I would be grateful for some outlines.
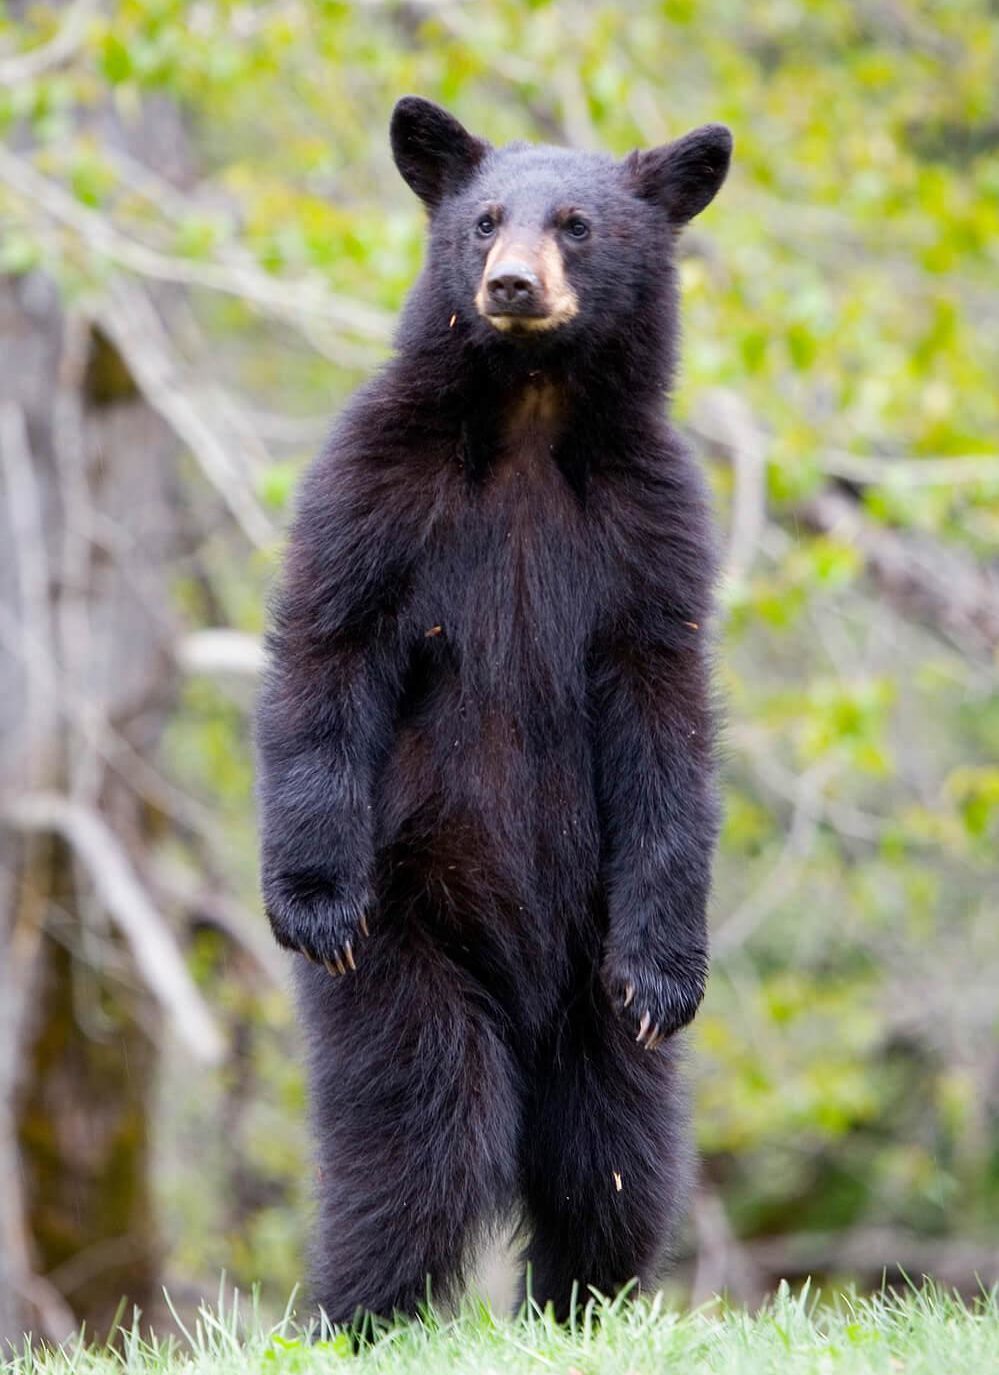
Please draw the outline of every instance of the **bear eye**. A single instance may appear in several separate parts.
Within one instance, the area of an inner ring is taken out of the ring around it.
[[[567,234],[574,239],[579,240],[585,239],[590,234],[590,228],[586,221],[578,217],[573,217],[567,221],[564,227]]]
[[[476,231],[479,236],[483,238],[489,238],[494,234],[496,227],[496,223],[492,216],[487,214],[482,216],[478,221],[476,227]]]

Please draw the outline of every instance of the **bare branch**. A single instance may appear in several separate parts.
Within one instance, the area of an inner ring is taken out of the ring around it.
[[[743,1243],[748,1256],[771,1276],[792,1277],[812,1274],[817,1271],[855,1274],[876,1281],[885,1270],[892,1276],[904,1274],[915,1279],[928,1275],[945,1284],[972,1290],[993,1284],[999,1271],[999,1247],[961,1239],[951,1240],[940,1236],[926,1237],[902,1229],[872,1226],[858,1227],[843,1234],[812,1232],[754,1239]]]
[[[814,766],[798,778],[791,821],[784,844],[776,861],[763,880],[728,918],[712,937],[712,946],[717,955],[725,955],[743,944],[789,892],[798,871],[810,852],[822,817],[821,789],[829,774],[831,765],[827,759]]]
[[[314,446],[319,444],[330,433],[330,419],[328,415],[317,417],[297,417],[280,414],[254,407],[246,407],[245,411],[258,433],[264,440],[285,444]]]
[[[942,638],[933,623],[923,618],[913,619],[904,606],[886,598],[876,601],[864,591],[847,587],[839,591],[832,605],[858,628],[874,625],[893,641],[903,637],[907,652],[920,659],[931,653],[937,656],[943,651],[947,656],[948,670],[954,680],[963,682],[971,692],[989,697],[995,690],[995,672],[987,658],[983,662],[968,655],[965,647],[954,635]],[[794,534],[770,519],[761,538],[761,550],[775,566],[779,566],[798,541],[798,530]]]
[[[37,1314],[45,1336],[54,1344],[59,1345],[69,1340],[78,1328],[78,1323],[71,1309],[54,1285],[28,1268],[22,1268],[14,1277],[14,1286],[21,1298],[25,1300]]]
[[[47,658],[31,627],[22,625],[0,602],[0,642],[9,652],[29,663],[40,689],[86,742],[94,742],[97,753],[135,792],[172,817],[179,827],[201,834],[213,845],[219,842],[215,815],[208,807],[180,790],[160,773],[105,717],[95,717],[92,703],[76,694],[69,683],[59,677],[54,662]]]
[[[784,801],[795,805],[798,797],[798,777],[780,764],[776,757],[771,741],[755,738],[753,732],[733,726],[727,733],[727,739],[737,748],[742,750],[759,782]],[[840,800],[824,796],[820,799],[823,818],[838,834],[847,839],[875,844],[880,842],[890,820],[862,810]]]
[[[758,1293],[761,1286],[747,1253],[735,1234],[729,1221],[721,1198],[712,1190],[701,1188],[695,1197],[693,1207],[693,1219],[696,1241],[696,1267],[691,1281],[690,1304],[695,1307],[707,1302],[724,1291],[746,1302]]]
[[[88,20],[99,8],[99,0],[75,0],[68,10],[61,26],[52,39],[29,51],[0,59],[0,86],[8,88],[28,82],[67,61],[79,48],[85,36]]]
[[[898,531],[867,518],[858,502],[842,491],[827,490],[793,508],[794,518],[814,533],[831,534],[861,551],[868,571],[902,615],[926,624],[965,651],[991,655],[999,643],[999,574],[967,553],[916,531]],[[744,576],[756,551],[774,529],[766,520],[764,449],[762,435],[742,399],[724,389],[708,393],[699,407],[691,430],[703,443],[729,457],[734,464],[735,486],[728,564],[729,575]],[[833,450],[826,461],[844,476],[860,476],[860,464],[875,463]],[[974,481],[980,477],[979,465],[991,460],[965,456],[951,460],[937,460],[936,464],[954,463],[961,481]],[[904,480],[918,482],[921,462],[907,463]]]
[[[112,656],[102,653],[95,631],[92,573],[93,540],[92,521],[94,506],[84,410],[84,381],[93,332],[90,318],[77,309],[67,308],[64,317],[56,386],[52,400],[52,440],[63,521],[59,539],[58,590],[55,615],[59,629],[59,679],[61,688],[67,683],[94,682],[90,666],[97,662],[110,666]],[[68,751],[66,791],[80,802],[95,802],[103,784],[104,768],[99,751],[100,691],[93,691],[89,710],[96,726],[90,735],[79,734]],[[86,905],[93,900],[86,885],[78,885],[80,916],[86,918]],[[73,857],[74,870],[79,871],[80,859]],[[74,520],[64,519],[67,512],[74,512]],[[135,587],[139,580],[129,580]]]
[[[317,324],[327,323],[362,338],[383,344],[391,336],[393,320],[389,313],[363,302],[334,295],[320,278],[287,281],[272,277],[258,268],[239,263],[222,264],[174,257],[124,234],[106,216],[81,204],[59,183],[43,175],[34,165],[0,145],[0,181],[25,201],[79,236],[90,248],[121,267],[148,279],[200,287],[234,296],[274,316],[299,323],[305,317]]]
[[[965,552],[912,530],[903,532],[878,524],[866,517],[857,502],[845,494],[827,490],[798,507],[798,518],[813,531],[831,534],[854,546],[863,554],[869,572],[892,602],[907,615],[930,624],[941,634],[981,653],[991,654],[999,644],[999,573],[979,564]]]
[[[284,987],[287,966],[284,957],[271,937],[265,921],[256,917],[238,901],[227,893],[195,880],[177,863],[160,862],[155,869],[156,888],[168,896],[169,900],[186,910],[192,917],[201,917],[224,932],[231,942],[246,952],[262,975],[275,986]]]
[[[318,317],[312,311],[300,310],[295,302],[271,300],[266,304],[244,290],[236,293],[255,308],[268,311],[296,330],[311,348],[341,368],[368,370],[382,361],[382,346],[391,331],[391,318],[385,314],[379,327],[376,317],[365,315],[372,327],[371,342],[363,345],[345,336],[345,321]],[[193,215],[217,209],[217,193],[209,187],[206,195],[187,194],[120,149],[106,149],[122,183],[150,206],[160,218],[166,217],[178,226]],[[252,253],[236,240],[217,246],[215,261],[220,268],[237,273],[244,282],[257,283],[263,275]],[[325,284],[309,282],[309,302],[332,298]],[[364,313],[370,309],[363,303],[336,297],[345,310],[357,307]],[[263,273],[264,280],[271,283],[278,279]]]
[[[586,90],[576,67],[571,62],[554,66],[552,77],[559,102],[562,123],[566,132],[567,139],[573,146],[583,148],[594,148],[598,146],[598,140],[589,111]],[[563,22],[571,22],[573,14],[571,9],[566,12]]]
[[[184,637],[177,646],[176,655],[179,666],[188,674],[233,675],[256,678],[261,674],[265,660],[263,646],[258,637],[229,629],[220,628],[196,631]]]
[[[31,628],[48,663],[55,664],[56,649],[49,596],[49,574],[41,499],[23,411],[12,401],[0,403],[0,467],[4,480],[8,513],[8,524],[14,548],[21,604],[21,625]],[[53,706],[40,685],[38,659],[32,658],[25,662],[26,684],[24,725],[29,777],[37,762],[37,756],[50,734]]]
[[[177,1031],[197,1058],[212,1065],[221,1061],[225,1043],[216,1023],[189,974],[172,933],[146,893],[118,839],[98,813],[56,793],[32,793],[8,804],[2,815],[9,825],[23,832],[55,832],[64,838],[85,866],[99,896],[127,939],[137,966],[153,993],[171,1016]]]
[[[766,522],[766,442],[764,434],[743,399],[729,389],[719,388],[706,393],[697,404],[694,427],[699,436],[714,448],[724,451],[732,459],[734,486],[726,576],[736,582],[743,580],[751,570]]]
[[[143,1239],[127,1235],[105,1238],[72,1254],[64,1261],[46,1275],[46,1282],[61,1295],[73,1294],[107,1269],[119,1269],[142,1258],[144,1243]]]
[[[231,511],[249,540],[257,547],[268,548],[276,537],[273,525],[257,501],[247,476],[237,462],[238,446],[228,444],[206,413],[190,395],[177,368],[168,336],[142,287],[121,278],[111,284],[107,302],[97,315],[102,328],[114,342],[135,381],[150,405],[158,412],[188,446],[204,473]]]
[[[938,456],[916,459],[864,456],[841,450],[827,450],[818,455],[822,470],[831,476],[870,485],[906,488],[999,483],[999,455],[975,454],[956,456]]]

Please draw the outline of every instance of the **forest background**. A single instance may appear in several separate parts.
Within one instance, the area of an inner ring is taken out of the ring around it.
[[[272,946],[258,899],[249,725],[265,607],[297,478],[347,395],[388,354],[394,314],[422,259],[422,212],[391,167],[386,121],[399,94],[427,94],[495,143],[523,137],[626,152],[720,119],[736,134],[734,170],[719,200],[683,239],[684,357],[674,408],[715,489],[725,556],[718,683],[726,705],[724,838],[713,906],[714,977],[691,1041],[702,1174],[674,1288],[693,1302],[721,1290],[748,1302],[810,1273],[826,1287],[929,1273],[970,1292],[999,1278],[999,698],[996,693],[999,640],[999,11],[986,0],[684,0],[557,3],[79,0],[0,5],[0,1333],[102,1330],[124,1297],[153,1314],[164,1282],[181,1306],[217,1289],[220,1270],[279,1310],[301,1275],[309,1180],[301,1083],[283,958]]]

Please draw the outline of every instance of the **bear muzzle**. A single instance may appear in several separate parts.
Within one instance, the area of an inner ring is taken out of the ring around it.
[[[579,310],[578,300],[566,278],[561,254],[553,241],[547,236],[534,245],[498,241],[487,259],[475,303],[480,315],[498,330],[513,334],[551,331],[575,317]]]
[[[485,289],[488,315],[539,318],[547,313],[544,308],[542,283],[534,270],[527,264],[520,260],[504,258],[485,277]]]

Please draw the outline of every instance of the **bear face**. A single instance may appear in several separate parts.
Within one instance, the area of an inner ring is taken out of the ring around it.
[[[430,272],[436,309],[448,311],[451,327],[460,322],[476,344],[550,356],[554,351],[576,352],[582,339],[589,350],[633,323],[647,301],[656,308],[671,285],[671,250],[677,231],[711,202],[725,178],[731,154],[732,137],[724,125],[707,125],[670,144],[618,160],[604,154],[554,147],[514,144],[498,149],[474,136],[447,112],[420,98],[406,97],[395,106],[391,130],[393,153],[402,176],[427,206],[431,219]]]

